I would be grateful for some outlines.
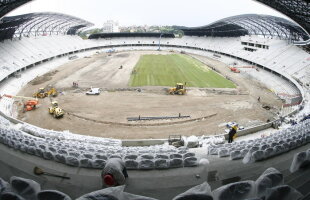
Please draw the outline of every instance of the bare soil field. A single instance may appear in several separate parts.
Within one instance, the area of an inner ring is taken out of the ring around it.
[[[237,89],[188,88],[188,92],[185,96],[167,95],[165,91],[166,87],[147,87],[131,88],[127,85],[132,71],[140,56],[144,54],[166,54],[170,52],[144,51],[116,52],[110,56],[105,53],[95,55],[68,62],[57,69],[35,79],[27,84],[18,95],[30,96],[41,87],[53,86],[61,93],[55,98],[39,99],[40,105],[36,110],[24,113],[19,110],[18,118],[28,123],[44,128],[56,130],[67,130],[78,134],[125,139],[137,139],[166,138],[170,135],[205,135],[220,134],[224,132],[226,122],[234,121],[245,127],[261,123],[273,118],[281,106],[281,101],[271,92],[258,83],[247,79],[240,74],[232,73],[225,64],[210,58],[195,55],[191,55],[218,71],[222,75],[230,79],[237,84]],[[139,117],[179,116],[178,115],[190,115],[191,118],[163,120],[141,121],[132,122],[127,121],[127,117]],[[51,100],[57,100],[66,113],[62,119],[54,119],[48,112]],[[91,87],[101,87],[103,91],[100,95],[91,96],[84,93]],[[79,84],[78,88],[72,88],[73,81]],[[271,106],[271,110],[264,110],[263,105]],[[259,96],[261,101],[256,101]],[[123,68],[119,69],[122,64]]]

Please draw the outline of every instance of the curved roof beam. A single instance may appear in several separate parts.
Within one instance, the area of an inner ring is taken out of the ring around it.
[[[309,0],[259,0],[254,0],[261,3],[278,11],[282,13],[290,18],[300,25],[309,36],[310,32],[310,4]]]
[[[8,13],[17,8],[33,0],[5,0],[3,1],[4,0],[0,1],[0,19]]]
[[[15,30],[16,31],[8,33],[11,35],[5,35],[5,38],[0,38],[0,41],[6,39],[11,39],[14,37],[22,37],[25,32],[28,35],[33,35],[35,36],[47,33],[52,34],[65,34],[71,27],[75,27],[77,30],[82,28],[88,27],[94,25],[89,22],[73,16],[63,14],[46,12],[48,13],[32,13],[11,17],[7,17],[3,18],[4,23],[1,24],[3,29],[7,28],[13,24],[14,24]],[[15,23],[10,23],[14,21]]]
[[[242,15],[234,16],[222,19],[208,25],[200,27],[188,28],[183,28],[185,35],[199,35],[197,36],[207,35],[207,30],[213,28],[214,32],[221,31],[221,32],[225,31],[222,27],[226,25],[236,25],[230,28],[236,28],[241,27],[247,30],[249,34],[266,36],[267,35],[278,37],[281,39],[286,39],[291,40],[291,39],[299,41],[302,40],[306,40],[310,38],[307,32],[303,31],[303,29],[296,24],[283,18],[267,15],[247,14]],[[234,37],[244,35],[244,32],[241,31],[237,34],[235,34],[239,30],[235,29],[235,33],[233,34],[232,33],[233,30],[226,30],[226,35],[225,33],[217,36]]]

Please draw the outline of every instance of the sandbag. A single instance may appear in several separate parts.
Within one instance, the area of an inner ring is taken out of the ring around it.
[[[196,157],[188,157],[184,159],[184,167],[193,167],[198,165],[198,161]]]
[[[86,158],[82,158],[84,159],[80,159],[80,167],[89,168],[93,167],[92,166],[90,159]]]
[[[155,163],[155,169],[165,169],[169,168],[169,163],[167,159],[156,159],[154,165]]]
[[[139,165],[139,163],[135,160],[125,160],[125,165],[127,169],[138,169]]]
[[[253,163],[254,161],[252,157],[252,153],[250,150],[244,157],[242,161],[244,164]]]
[[[157,199],[141,196],[132,194],[124,192],[124,184],[123,186],[111,187],[104,189],[92,192],[88,194],[86,194],[76,199],[77,200],[155,200]]]
[[[170,168],[178,168],[183,167],[183,159],[179,158],[173,158],[175,159],[171,159],[170,162]]]
[[[37,200],[71,200],[71,198],[67,195],[59,191],[53,190],[42,190],[44,191],[40,191],[37,195]]]
[[[189,148],[194,148],[199,146],[199,140],[197,136],[189,136],[191,137],[187,137],[184,141],[184,146],[188,147]]]
[[[264,154],[265,158],[268,158],[274,155],[275,153],[274,154],[274,149],[272,148],[268,148],[264,150]]]
[[[54,157],[55,161],[65,164],[66,164],[66,157],[65,156],[60,154],[56,154]]]
[[[290,172],[293,173],[299,170],[299,169],[308,165],[310,165],[310,160],[308,160],[308,157],[307,152],[300,152],[296,154],[295,154],[293,158],[293,160],[290,167]]]
[[[209,155],[218,155],[218,151],[219,149],[218,148],[214,148],[210,147],[208,150]]]
[[[32,180],[13,176],[13,177],[10,178],[10,184],[13,192],[17,194],[26,199],[36,199],[36,196],[37,194],[41,189],[40,185],[36,182]]]
[[[79,167],[80,164],[78,159],[76,157],[68,156],[66,159],[66,164],[70,166]]]
[[[155,164],[154,164],[153,160],[141,160],[139,164],[139,169],[147,170],[154,169]]]
[[[283,186],[278,186],[271,188],[267,189],[266,193],[265,200],[299,200],[303,198],[303,195],[293,188],[287,185],[281,185]]]
[[[90,160],[92,167],[98,169],[103,169],[105,167],[106,161],[105,160],[97,159],[95,160]]]
[[[265,158],[264,153],[264,151],[260,150],[256,151],[252,153],[252,158],[254,162],[262,160]]]
[[[235,151],[230,152],[230,160],[235,160],[243,158],[241,154],[241,151],[237,150],[233,150]]]
[[[11,192],[5,192],[0,195],[1,196],[1,200],[27,200],[25,199],[19,195],[15,193]]]
[[[120,200],[156,200],[158,199],[142,196],[129,193],[123,192],[122,196]]]
[[[1,177],[0,180],[0,195],[2,192],[9,191],[10,190],[10,186],[8,182],[4,181]]]
[[[230,155],[230,153],[228,149],[226,148],[220,148],[218,152],[218,156],[221,157],[226,157]]]
[[[257,191],[257,196],[261,197],[265,196],[266,190],[269,188],[276,187],[274,186],[282,185],[284,180],[283,179],[283,174],[274,168],[269,168],[264,171],[264,173],[255,181],[256,193]]]
[[[178,158],[182,158],[184,157],[180,154],[170,154],[170,159]]]
[[[92,192],[84,195],[76,199],[77,200],[121,200],[121,192],[122,194],[125,186],[123,185],[124,186],[111,187],[104,189]]]
[[[207,182],[205,182],[192,188],[183,193],[180,194],[173,198],[173,200],[213,200],[213,199],[210,186],[209,185]]]
[[[138,157],[138,155],[134,154],[128,154],[130,155],[126,155],[124,159],[127,160],[136,160]]]
[[[240,181],[242,182],[238,182],[225,185],[218,188],[212,192],[213,194],[213,198],[216,200],[246,200],[244,199],[255,197],[255,186],[254,181]]]

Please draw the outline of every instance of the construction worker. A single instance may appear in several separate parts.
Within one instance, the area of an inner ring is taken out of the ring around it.
[[[125,164],[120,158],[110,158],[107,162],[101,174],[103,186],[110,187],[116,186],[123,185],[125,184],[125,180],[128,176]]]
[[[232,143],[235,135],[237,131],[237,125],[233,125],[230,130],[228,134],[228,143]]]

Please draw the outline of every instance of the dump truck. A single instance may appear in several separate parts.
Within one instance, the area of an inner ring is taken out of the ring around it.
[[[177,83],[175,87],[169,89],[168,92],[168,93],[172,95],[176,94],[178,95],[182,95],[186,94],[186,90],[185,86],[186,84],[181,83]]]
[[[58,106],[58,102],[56,101],[55,101],[51,102],[51,104],[52,106],[48,108],[49,113],[52,115],[53,115],[54,118],[60,118],[64,116],[64,111]]]

